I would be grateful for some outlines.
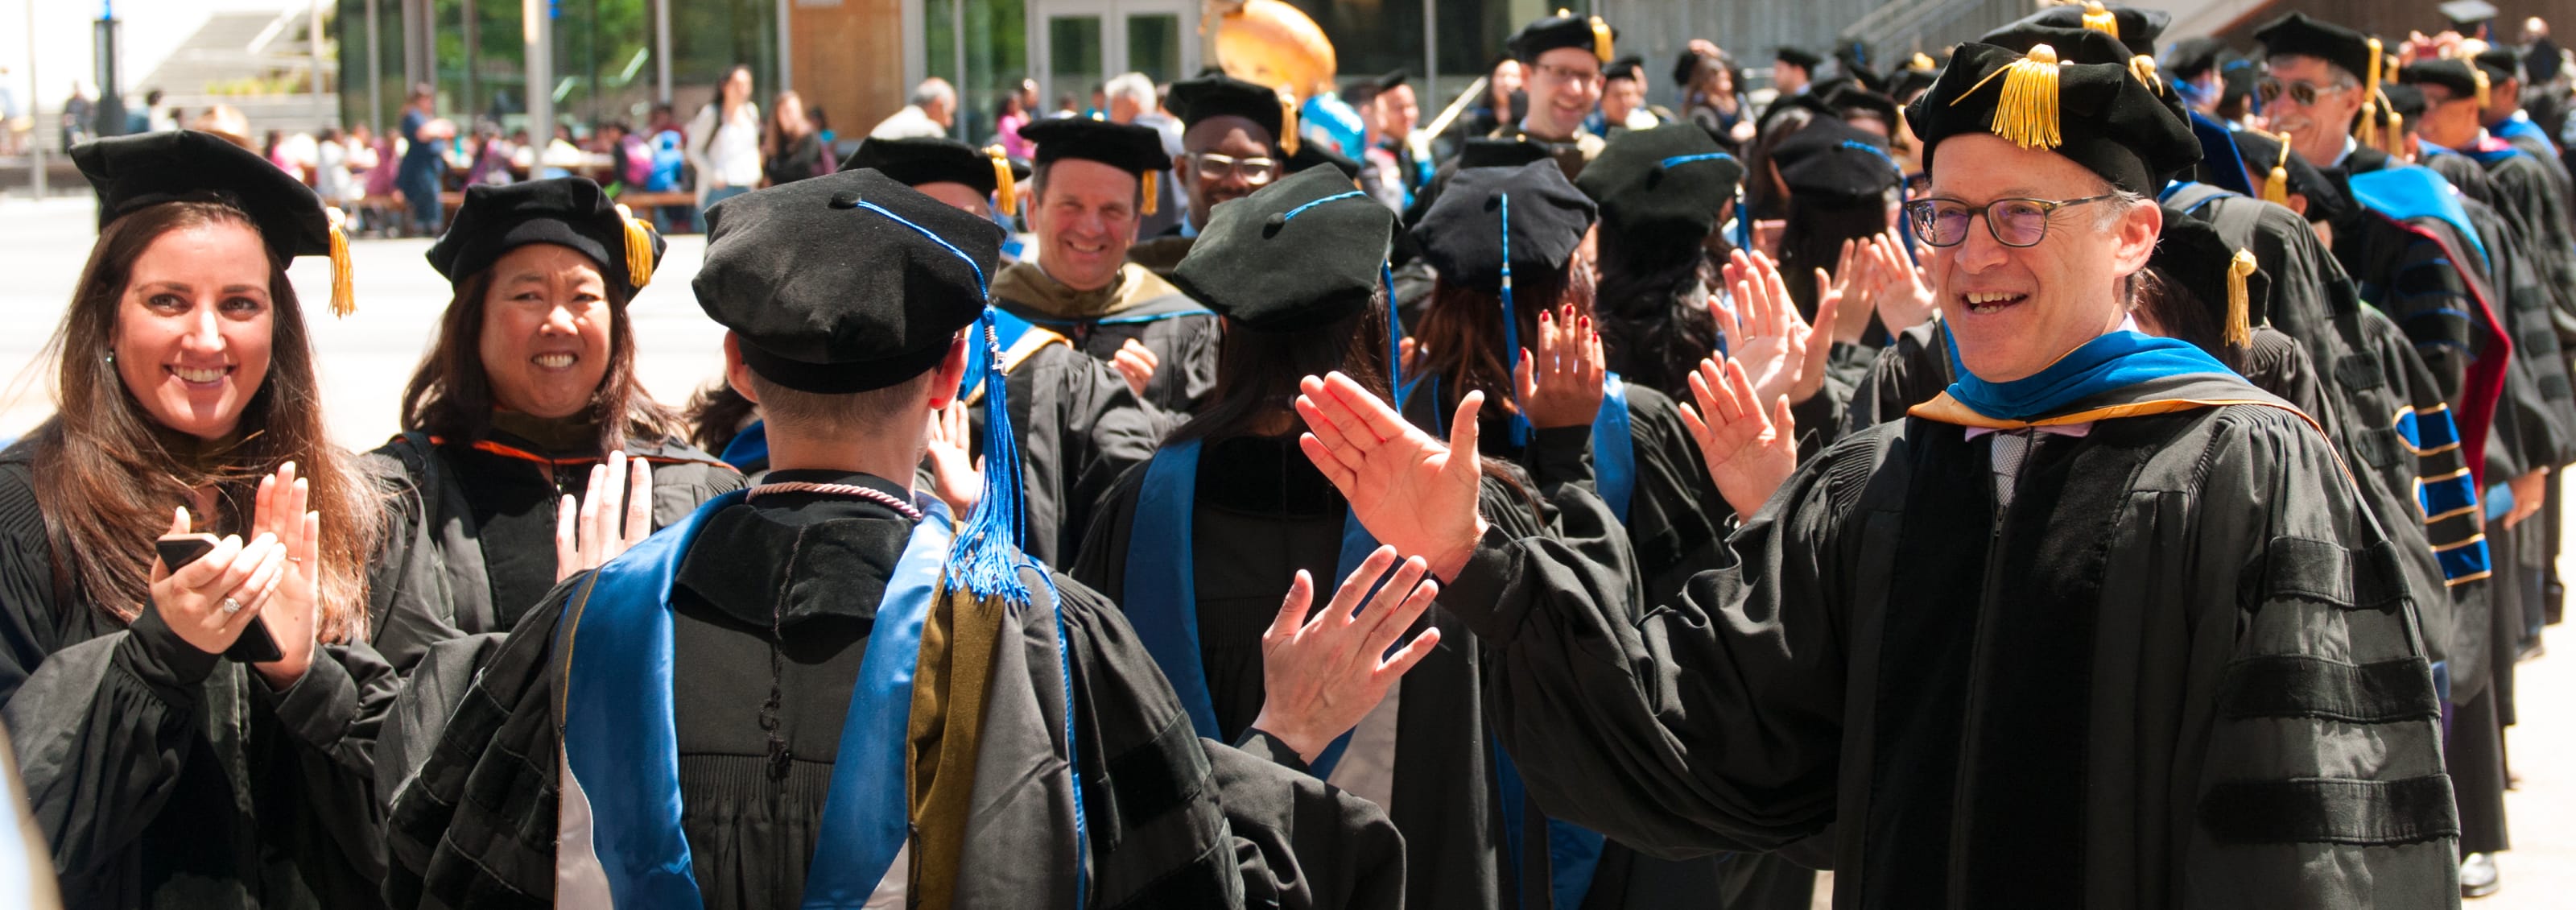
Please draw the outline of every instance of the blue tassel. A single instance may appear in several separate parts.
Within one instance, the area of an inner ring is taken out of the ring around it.
[[[1404,332],[1397,306],[1390,264],[1381,263],[1381,280],[1386,298],[1386,307],[1390,336],[1387,369],[1390,390],[1395,408],[1401,413],[1404,405],[1401,347]]]
[[[1506,348],[1504,360],[1507,376],[1518,363],[1521,347],[1518,342],[1516,310],[1512,280],[1509,227],[1509,194],[1500,194],[1500,213],[1502,263],[1501,268],[1501,299]],[[1524,415],[1516,411],[1513,416],[1510,428],[1510,442],[1515,447],[1526,447],[1530,428]]]
[[[977,325],[985,349],[985,390],[984,470],[982,498],[958,536],[948,564],[952,581],[978,598],[999,598],[1018,605],[1031,602],[1018,570],[1025,534],[1024,506],[1020,489],[1021,467],[1013,428],[1006,382],[1000,367],[1001,359],[993,309],[988,305]]]

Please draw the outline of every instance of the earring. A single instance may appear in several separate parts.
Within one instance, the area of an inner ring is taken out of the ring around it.
[[[103,356],[103,362],[113,365],[116,359],[114,351],[110,350]]]

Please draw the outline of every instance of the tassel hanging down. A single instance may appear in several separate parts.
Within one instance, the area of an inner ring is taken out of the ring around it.
[[[2249,250],[2239,249],[2230,264],[2227,277],[2228,311],[2224,337],[2228,344],[2241,347],[2251,344],[2250,303],[2247,281],[2257,268],[2257,260]]]
[[[329,224],[329,259],[333,270],[332,291],[329,305],[334,317],[344,318],[354,312],[353,264],[345,226],[346,214],[337,207],[326,207],[326,214]]]
[[[647,222],[633,216],[628,207],[621,203],[615,207],[624,225],[624,240],[626,264],[632,286],[639,290],[649,284],[655,268],[652,230]]]
[[[1141,197],[1140,214],[1149,216],[1158,213],[1158,188],[1160,171],[1149,171],[1140,174],[1140,185]]]
[[[1590,17],[1589,24],[1594,41],[1593,50],[1599,61],[1606,64],[1612,60],[1614,55],[1614,44],[1611,29],[1601,17],[1596,15]]]
[[[2270,170],[2263,184],[2261,198],[2265,201],[2284,205],[2288,203],[2286,163],[2290,154],[2290,133],[2275,134],[2282,147],[2276,163]]]
[[[2129,72],[2145,86],[2160,95],[2167,91],[2153,57],[2141,54],[2132,57],[2128,64]]]
[[[2363,89],[2365,101],[2360,115],[2358,140],[2361,144],[2375,148],[2380,146],[2380,113],[2385,102],[2380,90],[2383,62],[2383,45],[2379,38],[2371,37],[2366,42],[2368,56],[2367,69]]]
[[[1278,147],[1283,155],[1294,156],[1300,147],[1300,129],[1296,97],[1282,90],[1279,94],[1281,117],[1281,133],[1277,138]]]
[[[2491,80],[2487,73],[2482,69],[2471,65],[2470,70],[2474,83],[2476,104],[2480,110],[2488,109],[2491,105]]]
[[[1017,215],[1016,179],[1005,151],[1000,145],[993,145],[986,149],[995,171],[996,194],[998,198],[1001,212],[1005,217]]]

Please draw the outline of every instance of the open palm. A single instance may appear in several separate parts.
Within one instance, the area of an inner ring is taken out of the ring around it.
[[[1338,371],[1324,378],[1305,377],[1295,406],[1309,429],[1300,439],[1301,448],[1349,502],[1355,516],[1371,534],[1400,553],[1425,557],[1436,577],[1450,579],[1465,564],[1485,526],[1477,510],[1479,478],[1476,415],[1483,401],[1482,392],[1470,392],[1456,408],[1447,445],[1405,421],[1396,411]]]
[[[1711,480],[1739,517],[1750,517],[1795,472],[1797,462],[1794,424],[1786,401],[1775,402],[1768,416],[1758,404],[1758,397],[1740,364],[1729,360],[1722,370],[1716,362],[1704,359],[1688,380],[1696,405],[1679,403],[1680,416],[1704,455]]]

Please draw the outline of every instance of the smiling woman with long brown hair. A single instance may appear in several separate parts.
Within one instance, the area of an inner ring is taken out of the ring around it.
[[[285,267],[289,257],[329,252],[341,244],[315,194],[251,153],[204,133],[174,132],[88,143],[72,155],[99,192],[102,230],[50,348],[59,361],[57,415],[0,455],[0,700],[69,906],[275,907],[354,904],[370,898],[381,861],[369,751],[396,680],[368,646],[367,565],[382,525],[379,499],[350,456],[326,442],[309,335]],[[156,557],[154,538],[196,530],[228,535],[175,571]]]
[[[410,381],[403,400],[402,434],[370,455],[410,481],[396,505],[402,519],[401,577],[426,581],[393,596],[375,643],[395,666],[408,672],[431,645],[470,634],[506,632],[558,579],[593,566],[652,529],[685,516],[704,500],[742,485],[740,474],[681,440],[681,424],[672,410],[654,401],[634,375],[635,343],[628,303],[649,280],[664,243],[640,221],[626,217],[588,178],[560,178],[470,190],[452,226],[427,255],[456,290],[432,347]]]

